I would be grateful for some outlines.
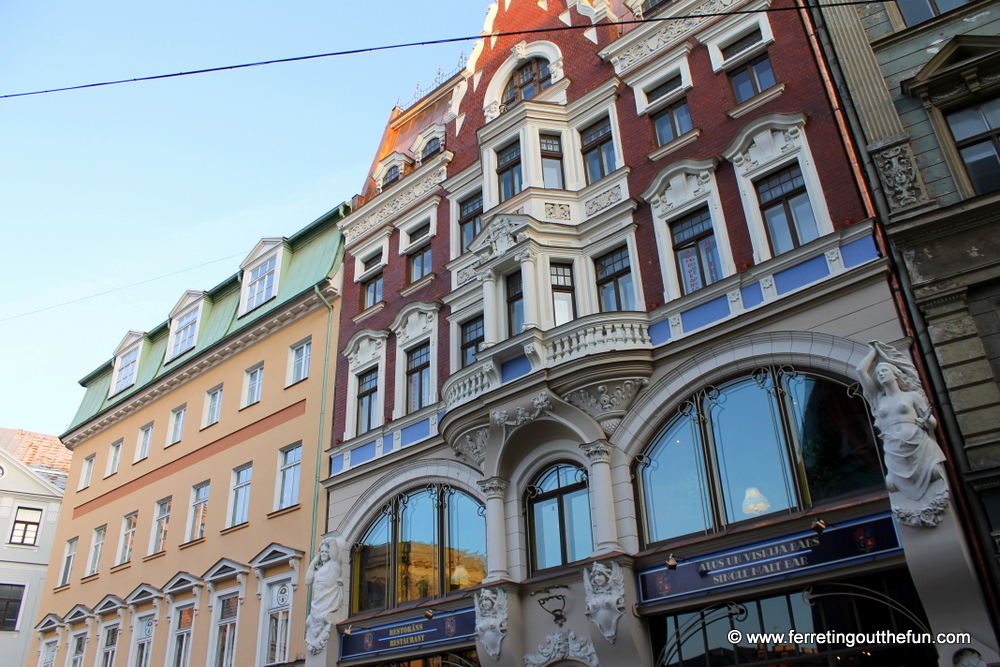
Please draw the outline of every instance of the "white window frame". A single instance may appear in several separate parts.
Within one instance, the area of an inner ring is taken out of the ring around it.
[[[221,419],[222,401],[224,396],[223,391],[223,384],[219,384],[206,392],[203,424],[202,429],[217,423]]]
[[[83,465],[78,486],[78,490],[82,490],[88,488],[91,484],[96,458],[96,453],[92,453],[83,459]]]
[[[301,484],[301,478],[303,446],[300,441],[279,449],[277,482],[275,486],[276,496],[274,506],[276,510],[286,509],[299,503],[299,496]],[[294,492],[286,495],[286,481],[290,481],[290,477],[294,479]],[[298,460],[287,462],[288,453],[298,450]],[[291,495],[291,502],[285,502],[287,495]]]
[[[675,49],[657,60],[657,66],[643,69],[639,74],[625,77],[625,83],[633,89],[637,115],[651,115],[685,96],[693,86],[689,62],[689,55],[693,48],[689,42],[685,42]],[[681,87],[651,102],[646,95],[649,91],[677,76],[681,77]]]
[[[759,0],[744,7],[741,14],[731,20],[721,22],[698,33],[697,39],[707,47],[713,71],[717,73],[734,69],[764,52],[774,40],[768,17],[765,11],[753,11],[766,9],[769,4],[768,0]],[[762,40],[728,58],[724,58],[722,50],[726,47],[758,29],[761,33]]]
[[[88,641],[88,632],[84,631],[71,634],[67,643],[68,649],[66,663],[67,667],[83,667]],[[80,646],[79,654],[75,652],[78,641]]]
[[[94,529],[92,537],[91,549],[86,572],[86,577],[99,573],[100,561],[102,555],[104,543],[106,542],[108,525],[105,524]]]
[[[806,117],[804,113],[791,114],[771,113],[757,118],[741,128],[731,144],[721,154],[734,165],[740,194],[750,233],[756,265],[773,258],[755,185],[760,179],[795,162],[799,165],[817,227],[819,239],[834,231],[825,195],[807,139],[805,129]]]
[[[106,478],[118,472],[120,464],[122,451],[125,439],[121,438],[109,444],[109,453],[104,477]]]
[[[439,401],[438,392],[438,315],[440,304],[415,302],[402,307],[390,328],[395,335],[396,346],[395,382],[393,419],[398,419],[408,414],[407,395],[407,370],[408,352],[427,343],[430,343],[430,393],[428,403],[421,410]]]
[[[55,663],[55,658],[58,651],[58,639],[54,639],[41,644],[39,660],[40,667],[53,667]]]
[[[146,614],[138,615],[133,625],[133,637],[129,664],[133,667],[149,667],[152,663],[151,656],[155,634],[155,629],[156,621],[155,612]],[[145,638],[143,635],[143,629],[148,627],[149,633]],[[140,661],[140,650],[144,659]],[[145,648],[141,647],[145,644]]]
[[[244,371],[244,387],[243,387],[241,408],[245,408],[260,402],[262,398],[262,394],[264,374],[264,362],[262,361]]]
[[[498,67],[486,88],[483,99],[483,107],[486,123],[490,123],[503,116],[500,111],[504,89],[516,70],[526,62],[535,58],[548,60],[550,73],[550,85],[532,98],[530,102],[544,101],[566,103],[565,85],[556,85],[564,78],[563,67],[563,54],[555,43],[542,40],[530,42],[522,42],[512,49],[513,53]]]
[[[289,347],[289,351],[286,378],[286,387],[290,386],[309,378],[311,359],[311,335],[293,344]],[[303,356],[304,360],[303,364],[299,362],[299,355],[300,351],[304,351]]]
[[[359,391],[358,376],[374,368],[378,369],[378,383],[379,389],[375,405],[376,415],[376,422],[372,429],[364,433],[374,436],[378,428],[384,424],[385,399],[386,357],[385,342],[389,334],[385,331],[362,330],[353,335],[347,344],[345,353],[348,359],[348,406],[345,417],[345,440],[359,436],[357,414],[357,399]]]
[[[249,522],[251,493],[252,489],[253,465],[252,461],[232,469],[229,499],[227,510],[227,521],[226,526],[230,527],[243,524]],[[238,496],[242,496],[245,490],[246,497],[246,512],[241,521],[236,521],[237,502]],[[247,470],[251,471],[247,481],[239,482],[239,473]]]
[[[150,536],[149,555],[164,552],[166,549],[166,542],[168,534],[170,516],[172,509],[172,495],[157,501],[154,505],[153,512],[154,519]]]
[[[144,336],[142,332],[130,331],[116,350],[108,397],[114,396],[136,385],[138,377],[139,366],[142,359],[142,351]],[[123,381],[128,383],[117,386]],[[134,354],[134,358],[130,357]]]
[[[211,491],[211,486],[210,481],[206,481],[192,486],[191,492],[190,509],[187,530],[186,532],[188,541],[192,541],[200,539],[204,537],[207,522],[201,523],[198,517],[203,517],[207,514],[207,510]],[[204,498],[199,498],[199,491],[206,488],[206,493]]]
[[[264,594],[260,608],[260,619],[258,633],[259,640],[256,664],[263,665],[282,664],[289,661],[291,653],[291,631],[294,596],[294,589],[292,580],[287,573],[273,577],[264,579],[262,583]],[[270,619],[272,611],[276,611],[285,614],[285,652],[283,656],[279,653],[273,661],[268,661]],[[287,602],[283,605],[277,604],[276,599],[278,592],[282,586],[287,588]]]
[[[257,245],[240,266],[242,284],[238,317],[244,316],[276,298],[280,288],[280,277],[285,254],[285,239],[280,237],[267,237],[259,241]],[[271,293],[260,300],[251,305],[249,300],[251,286],[257,283],[261,277],[256,280],[252,279],[253,273],[267,264],[274,259],[274,267],[269,273],[273,273]]]
[[[179,357],[197,346],[197,339],[201,321],[201,300],[192,306],[188,307],[175,314],[171,314],[170,330],[167,343],[166,361],[170,361]],[[182,334],[190,330],[189,344],[182,349],[176,349],[178,344],[182,339]]]
[[[222,665],[235,665],[235,654],[238,643],[238,637],[239,617],[241,592],[239,588],[232,588],[217,593],[214,600],[209,651],[206,667],[214,667],[218,666],[220,630],[222,626],[222,601],[233,597],[237,598],[235,618],[226,625],[231,625],[233,634],[229,643],[232,648],[233,655],[230,661],[222,660]]]
[[[72,578],[72,571],[79,542],[79,536],[67,540],[64,549],[64,555],[61,564],[58,586],[65,586],[69,584]]]
[[[187,405],[186,403],[171,410],[169,429],[170,436],[166,447],[179,443],[182,439],[186,418]]]
[[[139,428],[139,433],[136,448],[134,462],[138,462],[149,457],[151,449],[154,422],[150,422]]]
[[[135,549],[135,536],[138,524],[138,512],[134,511],[123,516],[122,525],[116,560],[116,565],[119,565],[130,562]],[[129,526],[131,518],[133,520],[131,528]]]
[[[351,250],[354,260],[354,283],[365,283],[384,270],[387,265],[389,256],[389,239],[395,227],[387,226],[372,235]],[[379,262],[366,270],[364,264],[378,255]]]
[[[116,659],[118,643],[121,637],[121,627],[120,622],[113,622],[100,625],[98,640],[98,652],[96,667],[113,667]],[[114,644],[107,645],[107,632],[113,629],[117,631]]]
[[[171,667],[189,667],[191,663],[192,643],[195,616],[197,612],[193,603],[185,603],[174,606],[172,612],[173,630],[168,663]],[[192,619],[191,626],[185,629],[180,627],[180,615],[187,610],[192,610]],[[183,646],[178,646],[178,640],[184,637]],[[182,656],[177,654],[182,651]]]

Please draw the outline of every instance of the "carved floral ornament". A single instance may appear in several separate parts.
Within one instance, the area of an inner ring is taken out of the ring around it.
[[[491,414],[492,422],[496,425],[504,428],[504,441],[508,433],[508,428],[513,429],[533,421],[544,414],[549,413],[554,409],[547,393],[543,392],[532,400],[532,409],[519,406],[516,410],[513,419],[509,419],[508,410],[494,410]]]
[[[373,212],[354,223],[347,226],[345,233],[347,245],[352,243],[394,216],[402,211],[419,198],[437,189],[438,185],[447,178],[447,166],[442,166],[405,189],[400,191],[392,199],[376,208]]]
[[[433,304],[414,304],[409,307],[409,313],[405,309],[393,324],[392,329],[400,344],[406,344],[411,340],[431,333],[436,316],[437,306]]]
[[[620,185],[615,186],[591,199],[585,202],[585,214],[589,217],[613,205],[622,201],[623,197],[622,189]]]
[[[369,331],[361,331],[353,337],[348,346],[346,355],[352,369],[368,364],[379,359],[384,342],[388,336],[388,332],[382,331]]]
[[[524,225],[508,217],[496,218],[488,223],[483,242],[475,249],[482,263],[494,257],[503,255],[518,243],[528,237],[525,233],[516,231]]]
[[[539,645],[538,652],[524,655],[524,661],[525,667],[542,667],[563,660],[577,660],[593,667],[599,667],[599,660],[593,645],[588,637],[578,637],[573,631],[552,633],[547,636],[545,643]]]
[[[459,439],[454,446],[456,453],[463,455],[472,460],[480,467],[485,460],[487,448],[489,440],[489,427],[487,426],[470,433],[466,433],[463,438]]]
[[[592,385],[574,390],[564,395],[563,400],[585,412],[601,425],[606,434],[610,435],[614,432],[638,391],[649,384],[646,378],[631,378]]]
[[[914,166],[914,158],[911,144],[908,140],[893,146],[884,146],[871,152],[878,168],[880,177],[893,209],[899,209],[927,202],[928,198],[923,182]]]

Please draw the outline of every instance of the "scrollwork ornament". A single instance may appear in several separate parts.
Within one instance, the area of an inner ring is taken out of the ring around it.
[[[874,156],[883,182],[887,190],[894,208],[901,208],[915,204],[923,199],[918,174],[912,163],[912,158],[908,145],[899,145],[877,152]]]
[[[577,637],[574,631],[566,633],[562,632],[552,633],[547,636],[545,643],[540,645],[537,653],[524,655],[524,661],[525,667],[542,667],[558,661],[573,659],[578,660],[592,667],[599,667],[599,660],[593,645],[587,637]]]

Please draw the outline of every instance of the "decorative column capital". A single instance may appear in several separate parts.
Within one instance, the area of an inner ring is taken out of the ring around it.
[[[503,499],[507,488],[509,484],[509,481],[499,477],[491,477],[477,482],[477,483],[488,499]]]
[[[597,463],[610,463],[612,453],[615,447],[605,440],[598,440],[591,443],[581,444],[580,447],[584,452],[592,464]]]

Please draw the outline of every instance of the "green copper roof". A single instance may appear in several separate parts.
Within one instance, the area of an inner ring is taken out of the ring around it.
[[[169,319],[145,334],[135,383],[132,387],[109,398],[114,358],[103,364],[80,381],[87,391],[66,435],[100,414],[127,400],[178,366],[186,363],[233,337],[294,299],[336,274],[344,255],[343,237],[335,224],[350,212],[348,204],[343,203],[285,241],[285,251],[275,297],[242,317],[238,317],[242,273],[238,272],[207,292],[203,303],[195,347],[165,363],[170,325]]]

